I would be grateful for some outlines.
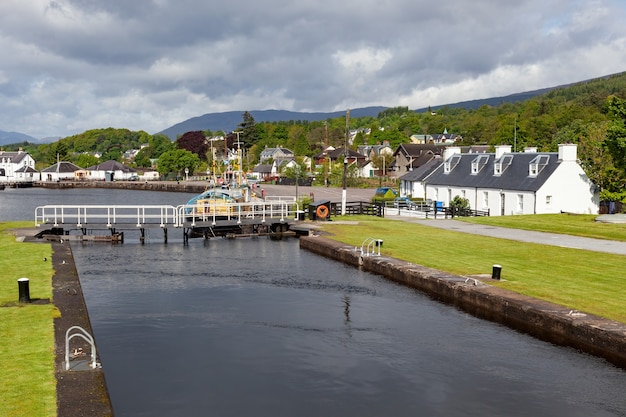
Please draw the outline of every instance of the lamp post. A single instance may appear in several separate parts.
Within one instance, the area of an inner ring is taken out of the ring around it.
[[[188,181],[189,168],[185,168],[184,173],[185,171],[185,180]]]
[[[346,116],[346,129],[345,136],[344,157],[343,180],[342,200],[341,213],[342,216],[346,214],[347,190],[347,176],[348,154],[348,144],[349,140],[348,140],[350,132],[349,131],[349,125],[350,111],[351,110],[347,109]]]

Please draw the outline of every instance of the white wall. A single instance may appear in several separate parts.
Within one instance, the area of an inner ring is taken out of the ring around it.
[[[553,174],[546,182],[542,188],[537,192],[537,213],[560,213],[561,211],[582,214],[599,214],[599,198],[598,193],[593,191],[594,187],[590,180],[579,165],[575,162],[569,162],[565,161],[560,163],[558,167]],[[550,200],[548,205],[548,195]]]

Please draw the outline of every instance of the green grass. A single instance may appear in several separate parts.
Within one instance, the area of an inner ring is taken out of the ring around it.
[[[324,230],[332,234],[331,238],[358,247],[367,237],[382,238],[384,242],[381,253],[396,258],[459,275],[491,274],[493,263],[502,265],[502,282],[494,281],[494,285],[571,308],[626,323],[626,280],[622,279],[626,257],[552,246],[526,243],[443,230],[420,224],[362,216],[356,216],[345,219],[359,221],[359,225],[330,222],[323,224]]]
[[[36,416],[56,416],[56,382],[54,370],[54,334],[53,319],[58,315],[58,311],[53,304],[36,305],[34,304],[18,305],[18,288],[17,279],[24,277],[30,278],[29,286],[31,299],[50,299],[52,295],[52,280],[53,270],[51,262],[51,248],[50,244],[16,242],[15,237],[6,229],[20,227],[32,227],[30,222],[0,224],[0,314],[0,377],[2,381],[0,385],[0,415],[9,417]],[[43,262],[45,256],[49,261]]]
[[[553,214],[538,215],[502,216],[478,217],[463,217],[457,219],[463,221],[494,226],[555,233],[559,233],[592,238],[604,239],[622,241],[626,241],[626,224],[616,224],[596,222],[597,215]]]

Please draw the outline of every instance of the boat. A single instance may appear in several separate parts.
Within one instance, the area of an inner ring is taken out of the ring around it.
[[[239,148],[234,163],[239,169],[226,172],[218,177],[215,173],[215,163],[213,167],[213,178],[209,182],[206,189],[202,193],[191,198],[186,204],[185,213],[186,220],[191,221],[199,219],[205,221],[209,218],[216,219],[225,219],[239,214],[243,211],[249,211],[251,206],[236,204],[240,203],[259,202],[264,201],[252,192],[251,187],[241,170],[241,152]],[[222,180],[221,185],[219,180]]]

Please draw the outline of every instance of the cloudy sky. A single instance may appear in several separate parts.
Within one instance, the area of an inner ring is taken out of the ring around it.
[[[117,127],[156,133],[176,123],[207,113],[240,110],[283,109],[297,111],[333,111],[374,105],[420,107],[505,95],[626,71],[626,6],[624,0],[294,0],[4,0],[0,1],[0,130],[22,132],[38,138],[76,134],[92,128]]]

